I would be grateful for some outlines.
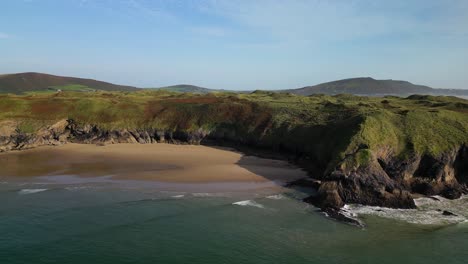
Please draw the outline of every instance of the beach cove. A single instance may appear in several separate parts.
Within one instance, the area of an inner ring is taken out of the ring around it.
[[[50,180],[57,176],[71,175],[85,178],[104,177],[116,180],[132,180],[174,183],[256,183],[260,184],[271,183],[283,184],[308,176],[305,172],[285,161],[268,159],[245,155],[227,148],[219,148],[203,146],[164,144],[119,144],[100,146],[88,144],[74,144],[70,143],[62,146],[45,146],[33,149],[4,153],[0,153],[0,177],[18,179],[23,179],[48,176]]]
[[[440,198],[440,202],[425,198],[417,203],[426,211],[416,211],[354,206],[346,209],[358,213],[367,224],[367,228],[360,228],[330,219],[317,208],[300,200],[308,195],[300,191],[282,187],[283,183],[306,176],[305,172],[286,162],[249,156],[227,149],[202,146],[159,144],[121,144],[101,146],[78,144],[67,144],[59,147],[43,147],[0,154],[0,199],[7,202],[0,204],[0,261],[7,263],[49,263],[54,262],[81,263],[89,261],[103,263],[299,263],[310,261],[316,263],[393,263],[397,261],[404,263],[463,263],[468,256],[465,252],[468,230],[464,219],[466,199],[450,201]],[[436,210],[448,208],[460,215],[456,217],[443,216]],[[428,216],[435,221],[427,222]]]

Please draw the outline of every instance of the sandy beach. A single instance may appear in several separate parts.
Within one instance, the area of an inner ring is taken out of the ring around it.
[[[267,181],[286,182],[305,177],[306,173],[285,161],[266,159],[250,156],[224,148],[218,148],[203,146],[163,144],[120,144],[100,146],[81,144],[68,144],[58,147],[47,146],[28,150],[0,153],[0,177],[26,177],[64,175],[76,175],[82,177],[88,177],[111,176],[115,179],[148,180],[164,182],[185,183],[232,182],[263,182]]]

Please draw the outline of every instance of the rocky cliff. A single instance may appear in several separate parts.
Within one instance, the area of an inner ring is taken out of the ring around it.
[[[305,200],[323,209],[337,209],[348,203],[356,203],[397,208],[414,208],[414,195],[440,195],[453,199],[467,192],[468,176],[468,105],[465,100],[445,97],[413,96],[405,99],[390,97],[384,99],[346,96],[316,96],[308,97],[258,92],[250,95],[194,95],[154,93],[81,95],[67,94],[16,97],[10,96],[0,97],[0,152],[30,148],[43,145],[58,145],[70,142],[88,144],[136,143],[143,144],[171,143],[182,144],[202,144],[207,142],[260,149],[283,155],[307,170],[315,180],[312,185],[318,189],[317,194]]]
[[[366,145],[361,145],[353,153],[349,154],[332,169],[316,175],[318,164],[306,164],[313,162],[302,150],[294,149],[296,155],[293,159],[311,171],[319,184],[314,186],[319,189],[316,195],[304,199],[325,210],[331,208],[341,208],[344,204],[355,203],[396,208],[414,208],[413,194],[429,195],[440,195],[450,199],[459,198],[463,193],[467,193],[468,173],[468,148],[465,144],[437,156],[423,155],[413,155],[404,159],[395,156],[390,149],[371,152]],[[87,124],[81,125],[72,120],[62,120],[54,124],[40,130],[35,133],[23,133],[15,127],[15,123],[2,124],[3,131],[0,135],[0,152],[26,149],[46,145],[60,145],[68,142],[100,145],[104,144],[127,143],[152,144],[161,143],[186,144],[198,144],[207,139],[217,143],[229,142],[250,144],[235,136],[235,132],[198,130],[189,132],[183,131],[169,131],[153,129],[129,129],[109,130],[100,128],[96,125]],[[349,160],[359,159],[363,152],[370,156],[366,164],[350,165]],[[283,149],[289,146],[283,145]]]
[[[354,203],[395,208],[415,208],[413,195],[418,194],[430,196],[439,195],[451,199],[459,198],[463,194],[467,194],[468,171],[466,167],[468,163],[468,149],[465,144],[436,156],[422,155],[413,155],[409,158],[403,159],[389,155],[381,155],[381,153],[372,153],[371,161],[367,165],[356,168],[346,168],[342,164],[330,173],[324,176],[321,185],[318,190],[317,196],[307,198],[306,200],[322,208],[341,208],[344,204]]]

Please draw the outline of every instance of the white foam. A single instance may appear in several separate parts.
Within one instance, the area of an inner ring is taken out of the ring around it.
[[[22,195],[28,194],[32,194],[45,191],[49,189],[21,189],[18,193]]]
[[[96,187],[94,186],[68,186],[70,187],[65,187],[65,190],[72,191],[85,190],[92,189],[96,189]]]
[[[341,208],[340,212],[345,216],[349,218],[351,218],[357,220],[358,214],[352,210],[352,208],[348,205],[346,205],[342,208]]]
[[[196,197],[208,197],[213,196],[209,193],[193,193],[192,195]]]
[[[173,198],[182,198],[186,195],[173,195],[175,196],[170,196]]]
[[[447,201],[447,199],[437,195],[429,197],[423,197],[415,199],[414,200],[416,206],[419,207],[431,206],[432,205],[442,201]]]
[[[285,198],[284,196],[280,194],[275,194],[277,195],[272,195],[265,197],[268,199],[276,200],[280,200]]]
[[[197,197],[224,197],[228,195],[224,193],[223,193],[192,193],[192,196]]]
[[[417,207],[416,209],[395,209],[372,206],[352,205],[346,205],[343,209],[359,215],[375,215],[380,217],[400,220],[415,224],[432,225],[443,225],[463,223],[468,222],[468,196],[462,196],[460,199],[450,200],[440,196],[435,196],[431,197],[423,197],[414,200]],[[456,215],[444,215],[443,211],[447,211]]]
[[[250,200],[243,200],[245,201],[234,202],[233,205],[244,206],[250,206],[260,208],[264,208],[264,206],[254,201]]]

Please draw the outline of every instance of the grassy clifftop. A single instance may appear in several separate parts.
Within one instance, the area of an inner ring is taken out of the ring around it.
[[[159,141],[183,141],[197,144],[205,140],[263,148],[282,153],[294,158],[310,172],[312,176],[322,180],[317,198],[310,200],[322,208],[335,208],[347,203],[359,203],[402,208],[415,207],[409,192],[417,192],[430,195],[439,194],[458,198],[468,180],[468,101],[454,97],[412,96],[405,98],[392,97],[374,98],[345,95],[330,96],[326,95],[303,96],[258,91],[250,94],[221,93],[200,94],[178,93],[162,91],[116,92],[101,92],[85,93],[65,91],[53,94],[33,93],[25,95],[0,95],[0,145],[9,144],[9,149],[17,149],[33,142],[48,144],[52,141],[65,139],[83,143],[130,142],[149,143]]]
[[[313,153],[317,156],[333,153],[334,158],[341,158],[364,145],[372,152],[387,147],[402,157],[412,152],[423,154],[437,155],[468,141],[468,101],[452,97],[412,96],[405,98],[390,97],[374,98],[345,95],[328,96],[324,95],[302,96],[264,92],[256,92],[248,94],[215,93],[204,95],[173,93],[165,91],[143,91],[130,93],[118,92],[107,92],[85,93],[65,92],[54,94],[31,94],[23,96],[0,95],[0,121],[16,121],[19,129],[29,133],[63,119],[72,119],[80,123],[93,124],[105,129],[129,129],[148,128],[172,131],[195,131],[200,129],[211,131],[231,129],[238,139],[250,140],[252,144],[264,145],[304,154]]]

